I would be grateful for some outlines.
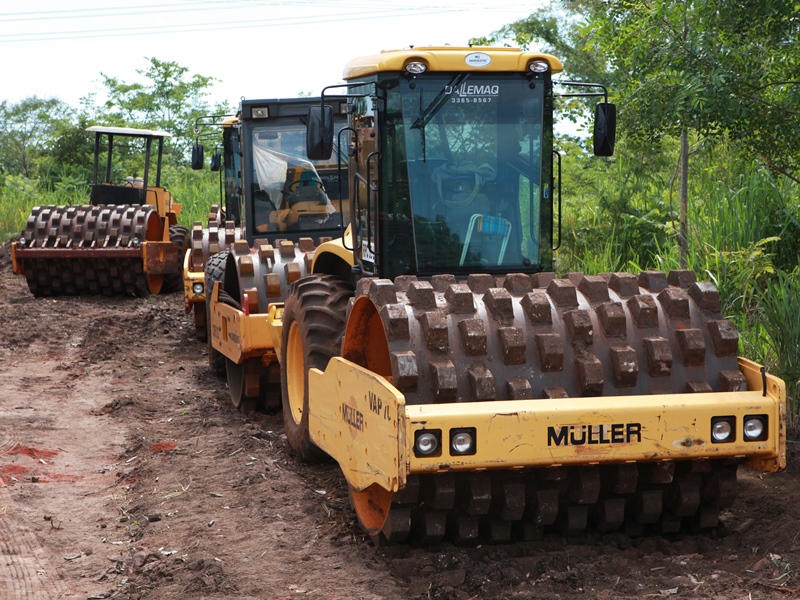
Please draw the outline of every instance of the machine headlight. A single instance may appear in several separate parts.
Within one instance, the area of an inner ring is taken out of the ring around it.
[[[735,437],[734,435],[735,431],[734,422],[735,424],[735,417],[713,417],[711,423],[711,435],[713,443],[725,443],[734,441]]]
[[[405,65],[405,69],[408,73],[415,74],[419,74],[423,73],[427,70],[427,66],[425,63],[418,61],[409,62]]]
[[[204,284],[200,282],[197,282],[193,284],[192,289],[195,294],[202,294],[204,290]]]
[[[440,448],[440,444],[441,432],[438,430],[420,430],[415,432],[415,440],[414,447],[415,455],[420,456],[431,456],[437,454]]]
[[[450,431],[450,447],[451,455],[471,455],[476,453],[476,433],[474,428],[465,428],[463,429],[454,429]]]
[[[746,415],[744,419],[743,431],[745,441],[760,441],[766,439],[768,434],[767,425],[767,415]]]
[[[529,70],[535,73],[544,73],[550,70],[550,64],[546,61],[540,60],[536,60],[531,62],[528,66]]]
[[[132,243],[133,247],[136,248],[140,247],[142,241],[137,238],[133,238]]]

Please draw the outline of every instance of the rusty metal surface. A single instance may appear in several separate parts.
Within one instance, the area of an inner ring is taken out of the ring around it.
[[[142,242],[161,240],[161,219],[151,206],[87,206],[40,206],[33,209],[16,252],[17,258],[23,265],[25,275],[31,292],[38,296],[94,294],[116,295],[121,294],[143,295],[149,292],[142,262]]]
[[[195,222],[190,233],[190,269],[195,272],[203,272],[207,261],[209,257],[222,251],[230,249],[237,240],[244,239],[244,233],[242,227],[236,227],[232,221],[222,221],[222,214],[219,205],[213,204],[210,210],[206,228],[199,222]]]
[[[109,256],[109,249],[98,248],[36,248],[18,247],[16,253],[18,258],[23,259],[67,259],[77,257],[82,259],[89,258],[104,258]],[[114,257],[121,258],[136,258],[141,257],[142,253],[141,248],[114,248],[113,253]],[[81,253],[78,255],[75,254],[76,251]]]
[[[160,275],[180,273],[182,266],[182,260],[181,247],[177,244],[170,242],[147,242],[142,245],[141,253],[144,263],[144,271],[149,274],[154,275]]]
[[[129,248],[144,241],[155,241],[160,239],[160,228],[154,232],[153,218],[159,219],[152,206],[131,206],[127,205],[93,206],[43,206],[35,207],[28,219],[22,237],[26,249],[47,248],[102,249]]]
[[[440,275],[426,281],[400,276],[396,281],[361,279],[355,295],[367,295],[374,303],[383,323],[393,370],[390,374],[406,397],[407,404],[555,397],[572,397],[744,390],[744,378],[738,372],[738,336],[734,324],[720,316],[719,294],[711,284],[694,282],[693,274],[673,272],[672,279],[687,287],[669,285],[664,273],[645,272],[637,276],[621,273],[604,276],[582,276],[576,286],[569,278],[551,280],[538,288],[530,275],[514,274],[495,279],[489,275],[471,275],[467,281],[456,281],[453,276]]]
[[[648,465],[627,465],[626,493],[616,493],[614,487],[620,480],[614,468],[564,467],[565,478],[553,480],[548,469],[528,469],[512,473],[497,472],[410,476],[409,484],[414,490],[429,491],[410,497],[396,494],[381,534],[388,541],[434,543],[447,539],[455,543],[471,544],[480,542],[501,543],[516,540],[537,540],[547,533],[577,535],[589,529],[604,532],[623,530],[632,535],[672,533],[717,527],[720,510],[730,507],[736,492],[736,464],[716,460],[705,473],[692,473],[690,463],[678,464],[679,477],[669,482],[651,483],[639,472],[647,469]],[[580,481],[588,477],[595,480],[596,496],[588,503],[582,503]],[[449,490],[456,490],[453,503],[448,501]]]

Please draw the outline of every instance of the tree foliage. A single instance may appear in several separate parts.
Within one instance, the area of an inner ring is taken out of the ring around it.
[[[172,62],[149,58],[149,68],[137,71],[143,81],[130,83],[101,72],[102,81],[107,91],[107,99],[98,106],[94,94],[83,98],[79,108],[73,108],[57,98],[41,98],[33,96],[15,103],[0,101],[0,181],[18,177],[37,180],[37,184],[51,190],[59,189],[82,190],[90,180],[93,163],[93,137],[85,131],[89,125],[106,125],[163,130],[175,136],[168,141],[165,164],[185,165],[188,150],[192,142],[195,118],[206,114],[230,112],[228,105],[211,107],[206,99],[214,78],[189,73],[188,69]]]
[[[33,96],[14,104],[4,101],[0,102],[0,172],[32,178],[40,175],[40,168],[44,159],[57,143],[59,134],[74,112],[63,102],[55,98],[45,99]]]
[[[513,44],[523,49],[532,49],[552,54],[563,62],[566,73],[570,79],[582,81],[612,83],[613,74],[609,69],[608,61],[601,49],[592,37],[591,32],[580,19],[577,13],[549,8],[504,26],[490,35],[472,39],[470,42],[477,45]]]
[[[103,105],[103,113],[106,124],[130,126],[167,131],[176,137],[169,144],[174,150],[174,158],[182,161],[191,144],[194,122],[197,117],[214,112],[207,101],[208,91],[216,80],[212,77],[189,73],[189,69],[174,62],[149,58],[149,68],[136,71],[146,81],[130,83],[122,81],[118,78],[101,73],[102,82],[106,89],[108,98]]]
[[[586,14],[586,27],[606,55],[614,73],[626,132],[637,137],[651,139],[690,130],[702,138],[723,136],[748,150],[775,171],[796,178],[800,146],[800,60],[797,44],[800,40],[800,3],[796,0],[745,0],[733,7],[710,0],[620,0],[601,3],[583,0],[568,0],[567,5]]]
[[[564,60],[566,72],[579,79],[598,81],[610,85],[620,106],[620,133],[650,143],[665,135],[677,137],[683,131],[692,131],[700,142],[707,137],[724,137],[763,161],[772,170],[797,180],[800,163],[800,56],[800,2],[796,0],[744,0],[735,6],[710,0],[560,0],[560,11],[537,13],[510,24],[491,35],[473,40],[479,44],[512,41],[522,47],[552,52]]]

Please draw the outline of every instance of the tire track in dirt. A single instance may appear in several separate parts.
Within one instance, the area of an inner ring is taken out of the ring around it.
[[[0,456],[6,453],[13,448],[18,445],[19,438],[14,432],[8,431],[0,431]]]
[[[52,579],[45,562],[40,559],[44,552],[35,535],[26,524],[15,518],[14,511],[10,508],[12,501],[6,485],[0,481],[0,597],[33,600],[46,600],[58,598],[66,591],[67,587],[57,579]]]
[[[22,373],[18,383],[14,379],[14,375],[8,372],[6,367],[0,370],[0,384],[4,390],[10,390],[16,388],[24,390],[31,390],[32,394],[34,389],[44,381],[49,381],[50,377],[29,377]],[[0,430],[0,456],[6,454],[15,447],[19,445],[20,437],[16,430],[6,427]],[[18,402],[14,409],[26,408]],[[3,366],[8,367],[8,363],[4,361]]]
[[[66,590],[66,585],[53,578],[42,547],[24,515],[16,510],[16,503],[6,482],[18,482],[29,468],[12,462],[10,457],[19,455],[13,451],[20,448],[24,438],[19,432],[16,414],[2,416],[0,431],[0,597],[36,600],[47,600],[60,597]],[[31,395],[35,394],[29,377],[24,376],[18,364],[6,365],[0,376],[0,388],[7,390],[15,389],[19,392],[17,409],[24,410],[28,400],[28,389]],[[50,377],[35,378],[37,383]]]
[[[114,481],[112,468],[102,463],[112,462],[124,435],[103,425],[105,417],[92,415],[91,411],[105,401],[108,376],[99,373],[77,390],[72,383],[70,365],[78,361],[78,349],[71,344],[62,344],[65,353],[53,360],[42,359],[42,349],[36,343],[0,363],[0,387],[13,402],[12,410],[0,411],[0,598],[35,600],[70,599],[77,590],[67,583],[71,571],[101,570],[107,561],[94,548],[98,548],[97,520],[107,512],[108,495],[103,492]],[[86,583],[77,597],[83,596],[98,584]],[[78,420],[69,421],[67,406],[78,415]],[[30,356],[37,356],[36,373],[32,373]]]

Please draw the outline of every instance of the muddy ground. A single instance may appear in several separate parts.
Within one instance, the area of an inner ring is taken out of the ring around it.
[[[205,345],[195,342],[192,319],[184,313],[181,295],[144,298],[32,298],[22,277],[12,275],[7,245],[0,252],[0,599],[223,599],[323,598],[328,599],[485,598],[789,598],[800,597],[800,485],[796,442],[789,440],[789,469],[780,474],[766,476],[740,469],[739,497],[718,530],[691,536],[631,538],[621,534],[586,534],[572,539],[551,534],[540,541],[491,546],[377,547],[360,532],[347,500],[343,479],[334,465],[303,465],[287,447],[280,415],[252,414],[245,418],[230,406],[225,383],[209,374]]]

